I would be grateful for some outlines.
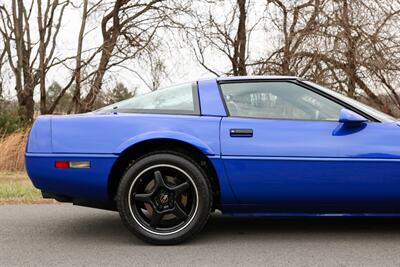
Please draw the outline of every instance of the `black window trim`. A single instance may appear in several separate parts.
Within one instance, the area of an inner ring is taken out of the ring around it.
[[[192,89],[193,103],[194,109],[193,111],[185,110],[163,109],[117,109],[119,108],[114,109],[110,109],[101,111],[101,113],[132,113],[151,114],[172,115],[185,115],[198,116],[201,114],[200,109],[199,97],[198,86],[197,82],[193,82],[192,85]]]
[[[220,85],[223,84],[244,83],[264,82],[286,82],[295,84],[328,99],[366,118],[372,122],[381,122],[381,121],[370,115],[354,107],[347,103],[342,101],[331,95],[311,86],[296,78],[276,78],[272,79],[255,79],[247,80],[249,79],[237,80],[222,80],[218,81],[218,87],[225,111],[228,117],[256,119],[273,120],[301,121],[329,122],[336,122],[338,121],[324,120],[309,120],[305,119],[273,118],[266,118],[243,116],[232,116],[229,111],[226,104],[225,98],[223,97],[223,93]]]

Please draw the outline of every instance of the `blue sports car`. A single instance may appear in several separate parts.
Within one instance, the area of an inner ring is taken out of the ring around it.
[[[178,85],[135,97],[86,114],[63,116],[39,116],[31,129],[26,151],[26,168],[34,185],[42,191],[43,197],[90,207],[118,210],[125,226],[141,239],[154,244],[174,244],[185,240],[200,232],[215,209],[231,215],[306,216],[329,215],[400,215],[400,128],[395,119],[368,106],[313,83],[294,77],[242,77],[210,79]]]

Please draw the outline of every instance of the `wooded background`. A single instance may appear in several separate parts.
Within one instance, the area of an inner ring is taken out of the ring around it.
[[[211,76],[234,75],[294,75],[313,81],[368,104],[395,116],[400,116],[400,98],[398,77],[400,73],[400,0],[394,0],[264,0],[196,0],[192,1],[174,0],[129,1],[125,0],[84,0],[80,1],[56,0],[0,0],[0,128],[9,131],[31,122],[37,114],[59,113],[64,114],[86,112],[137,94],[137,88],[131,88],[118,81],[110,84],[106,81],[115,68],[124,69],[141,79],[147,90],[157,90],[174,71],[174,63],[165,59],[181,56],[196,63]],[[72,10],[80,14],[79,28],[74,31],[65,32],[69,18],[66,14]],[[63,43],[59,41],[62,34],[76,41],[73,51],[63,52]],[[59,81],[49,79],[48,74],[61,70],[65,78]],[[90,33],[97,29],[101,34],[100,42],[91,42]],[[183,81],[179,80],[170,80],[171,84]]]

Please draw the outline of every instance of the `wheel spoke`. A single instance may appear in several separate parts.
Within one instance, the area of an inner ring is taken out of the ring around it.
[[[159,225],[160,222],[163,215],[163,214],[160,213],[155,210],[154,210],[150,223],[151,226],[155,228]]]
[[[153,193],[146,193],[144,194],[136,194],[134,195],[134,199],[135,201],[144,202],[151,202],[150,196],[151,198],[152,194]]]
[[[155,171],[154,173],[155,183],[155,187],[156,189],[160,187],[160,186],[165,188],[169,188],[168,187],[165,183],[163,179],[162,175],[160,171]]]
[[[178,196],[184,192],[189,189],[190,186],[188,182],[185,182],[181,184],[170,189],[173,191],[174,191],[176,196]]]
[[[172,212],[175,216],[182,220],[185,220],[188,216],[186,212],[180,207],[179,203],[175,202],[175,206]]]

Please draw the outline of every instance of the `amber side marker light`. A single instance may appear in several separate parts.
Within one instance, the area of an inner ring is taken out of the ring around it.
[[[56,161],[55,164],[55,168],[63,169],[70,168],[90,168],[90,161]]]

